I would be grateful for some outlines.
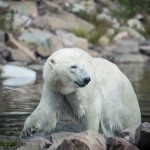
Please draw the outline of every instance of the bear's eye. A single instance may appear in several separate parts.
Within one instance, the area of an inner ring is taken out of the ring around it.
[[[71,68],[75,68],[74,69],[78,67],[76,65],[72,65],[74,66],[71,66]]]

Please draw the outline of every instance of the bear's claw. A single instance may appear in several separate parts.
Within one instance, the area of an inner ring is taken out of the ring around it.
[[[27,138],[34,137],[34,135],[32,135],[36,133],[35,132],[39,129],[34,127],[36,126],[32,126],[32,127],[25,130],[21,131],[20,136],[22,138]]]

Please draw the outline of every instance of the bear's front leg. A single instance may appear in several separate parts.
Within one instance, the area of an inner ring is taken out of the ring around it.
[[[100,114],[99,116],[97,111],[96,113],[96,111],[92,105],[90,106],[91,108],[87,110],[86,111],[85,116],[84,114],[81,118],[82,127],[83,126],[85,130],[93,130],[97,132],[99,131],[100,116]]]
[[[27,137],[31,135],[32,136],[31,134],[35,132],[41,132],[46,133],[44,132],[50,131],[54,129],[55,129],[55,127],[61,113],[60,112],[64,105],[64,103],[63,96],[58,93],[55,92],[50,90],[49,85],[45,83],[43,87],[42,96],[39,104],[32,114],[27,118],[24,124],[23,130],[21,136],[23,137]]]
[[[48,118],[46,114],[42,111],[42,109],[37,107],[37,108],[25,121],[23,129],[20,136],[24,138],[26,138],[30,136],[33,136],[33,134],[38,132],[38,133],[43,131],[43,129],[45,129],[48,124]]]

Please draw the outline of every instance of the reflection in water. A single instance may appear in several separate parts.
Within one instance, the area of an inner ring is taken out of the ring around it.
[[[0,84],[0,135],[4,135],[11,136],[18,135],[20,131],[21,130],[25,119],[35,108],[38,104],[41,96],[42,91],[43,81],[40,74],[40,78],[33,84],[28,85],[20,87],[15,87],[11,88],[9,87],[5,87]],[[150,67],[142,64],[133,64],[127,65],[123,64],[118,67],[125,73],[132,83],[137,94],[142,113],[142,117],[143,121],[148,121],[150,122],[150,73]],[[62,129],[66,131],[79,131],[79,126],[74,125],[74,123],[73,123],[68,120],[64,121],[63,119],[57,126],[56,131],[62,130]]]

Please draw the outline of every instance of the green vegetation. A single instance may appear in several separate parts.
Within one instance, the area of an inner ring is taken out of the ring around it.
[[[83,29],[75,29],[71,31],[71,32],[75,34],[76,36],[81,37],[88,39],[88,41],[92,43],[93,44],[97,45],[98,43],[99,38],[104,35],[109,27],[111,26],[110,23],[104,20],[98,20],[97,18],[97,14],[89,14],[85,12],[80,11],[82,12],[78,13],[78,16],[83,19],[95,25],[95,29],[91,30],[93,31],[88,32]]]
[[[0,140],[0,147],[4,147],[2,148],[6,149],[11,147],[16,148],[20,146],[20,143],[19,142],[14,140],[10,141],[6,140]]]
[[[143,14],[147,14],[150,13],[150,0],[116,0],[116,3],[117,1],[120,5],[117,10],[113,10],[114,14],[115,15],[121,18],[125,18],[125,19],[133,17],[137,14],[139,13]]]
[[[88,32],[87,32],[83,29],[77,28],[79,29],[74,29],[70,31],[76,35],[76,36],[86,38],[88,37]]]

